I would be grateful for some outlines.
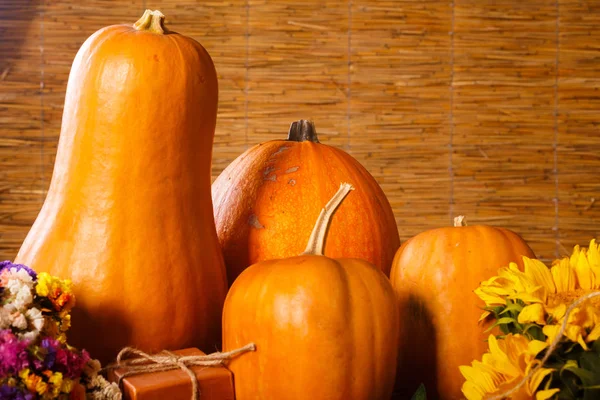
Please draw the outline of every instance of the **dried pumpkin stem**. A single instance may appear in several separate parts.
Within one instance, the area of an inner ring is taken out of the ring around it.
[[[310,120],[300,120],[292,123],[289,130],[287,140],[290,141],[300,142],[307,141],[315,143],[319,143],[315,127],[314,122]]]
[[[460,215],[454,218],[454,227],[460,227],[467,226],[466,220],[464,215]]]
[[[354,189],[353,186],[348,183],[342,183],[336,193],[321,211],[316,223],[310,236],[306,249],[302,254],[305,255],[309,254],[312,255],[323,255],[323,251],[327,232],[332,216],[349,192]]]
[[[133,25],[136,30],[152,32],[158,34],[163,34],[168,31],[164,26],[164,22],[165,16],[158,10],[154,11],[147,9],[139,20]]]

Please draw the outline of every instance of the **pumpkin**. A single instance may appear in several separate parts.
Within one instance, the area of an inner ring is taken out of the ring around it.
[[[374,265],[359,259],[335,259],[322,256],[325,236],[332,214],[352,187],[345,183],[322,211],[304,254],[294,257],[260,262],[246,269],[232,285],[225,302],[223,317],[223,344],[225,351],[239,348],[250,342],[255,343],[257,351],[232,359],[228,366],[234,374],[236,399],[269,399],[388,400],[393,390],[397,351],[398,311],[393,290],[387,277]]]
[[[221,173],[212,185],[215,222],[227,269],[229,284],[247,267],[260,261],[294,256],[302,252],[305,239],[310,233],[320,208],[341,181],[349,182],[357,188],[357,193],[345,202],[331,228],[324,254],[330,257],[353,257],[367,260],[389,274],[392,260],[400,242],[395,220],[391,207],[384,193],[375,180],[363,166],[348,154],[337,148],[319,143],[314,125],[311,121],[301,120],[291,124],[287,140],[274,140],[254,146],[236,159]]]
[[[216,72],[208,52],[193,39],[165,30],[161,12],[148,10],[135,25],[117,25],[103,28],[88,38],[76,55],[68,82],[59,145],[50,187],[41,211],[18,253],[17,262],[72,280],[77,301],[69,334],[70,343],[85,348],[103,361],[111,359],[122,346],[132,345],[149,352],[198,346],[210,352],[220,341],[220,320],[227,289],[226,275],[214,224],[210,192],[212,143],[216,121],[218,88]]]
[[[533,252],[521,237],[508,229],[486,226],[466,226],[463,216],[455,218],[455,227],[445,227],[426,231],[406,241],[398,251],[394,259],[390,278],[399,300],[401,326],[400,330],[397,390],[408,398],[422,381],[433,398],[448,399],[462,399],[461,386],[464,380],[459,371],[459,365],[470,365],[472,360],[479,359],[488,350],[486,324],[478,324],[484,305],[473,292],[482,281],[496,275],[499,268],[514,262],[522,266],[522,256],[534,257]]]

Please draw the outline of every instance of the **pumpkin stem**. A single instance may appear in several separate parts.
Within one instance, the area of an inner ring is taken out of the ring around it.
[[[342,183],[336,193],[321,211],[311,234],[306,248],[302,255],[323,255],[323,251],[325,242],[326,235],[332,216],[349,192],[355,188],[350,183]]]
[[[314,122],[310,120],[300,120],[292,123],[289,130],[288,137],[287,141],[294,141],[298,142],[309,141],[315,143],[319,143],[315,127]]]
[[[467,226],[466,220],[464,215],[460,215],[454,218],[454,227],[462,227]]]
[[[136,30],[145,31],[149,31],[153,33],[159,34],[163,34],[168,31],[164,26],[164,22],[165,16],[158,10],[154,11],[147,9],[139,20],[133,25]]]

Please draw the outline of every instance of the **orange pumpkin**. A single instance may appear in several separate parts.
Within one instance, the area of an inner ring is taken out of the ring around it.
[[[84,43],[74,60],[68,83],[59,146],[50,188],[42,209],[17,256],[17,261],[73,281],[78,304],[73,313],[73,326],[69,333],[70,343],[89,349],[92,355],[106,361],[125,345],[132,345],[149,352],[195,346],[211,351],[220,341],[220,319],[227,288],[226,275],[214,224],[210,191],[210,176],[212,145],[216,121],[218,89],[216,72],[210,56],[200,44],[185,36],[164,30],[162,13],[148,10],[135,25],[115,25],[99,30]]]
[[[256,351],[231,360],[229,367],[234,373],[236,400],[256,399],[367,400],[389,400],[394,385],[397,350],[398,311],[392,287],[385,275],[374,265],[360,259],[332,259],[322,255],[326,231],[332,214],[352,187],[345,183],[321,213],[305,252],[297,257],[261,262],[246,269],[233,284],[225,302],[223,317],[223,343],[225,351],[239,348],[250,342],[256,343]]]
[[[535,257],[525,241],[515,233],[506,229],[487,226],[466,226],[463,217],[456,217],[454,227],[445,227],[424,232],[406,241],[398,251],[394,259],[390,278],[395,291],[399,297],[401,326],[400,331],[397,389],[408,399],[422,381],[433,398],[448,399],[462,399],[461,386],[464,380],[457,368],[461,365],[470,365],[472,360],[479,359],[487,350],[487,325],[478,323],[484,305],[473,292],[481,282],[495,275],[500,268],[514,261],[522,267],[522,256]]]
[[[352,257],[364,259],[374,264],[388,274],[394,254],[400,245],[399,237],[393,213],[387,198],[373,177],[353,158],[342,150],[319,143],[313,123],[305,120],[292,123],[287,140],[275,140],[260,144],[248,150],[229,165],[214,182],[212,186],[215,221],[227,268],[228,278],[230,285],[246,267],[260,261],[297,255],[303,250],[303,243],[312,230],[313,222],[319,213],[320,207],[341,181],[349,182],[357,188],[357,194],[345,202],[331,228],[324,254],[330,257]]]

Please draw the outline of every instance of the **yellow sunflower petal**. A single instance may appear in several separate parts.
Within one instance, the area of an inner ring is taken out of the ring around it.
[[[506,355],[511,365],[515,367],[519,371],[518,374],[519,374],[526,369],[528,362],[527,358],[528,340],[525,336],[519,335],[514,335],[511,341],[501,341]],[[523,360],[525,365],[522,364]]]
[[[595,341],[600,338],[600,324],[597,324],[590,332],[587,336],[586,339],[587,342],[591,342]]]
[[[560,392],[560,389],[550,389],[548,390],[544,390],[536,392],[536,400],[547,400],[551,398],[556,394]]]
[[[536,371],[530,379],[527,384],[528,386],[529,393],[535,393],[535,392],[546,376],[553,372],[553,369],[541,368]]]
[[[509,296],[506,298],[513,299],[519,299],[527,303],[545,303],[546,301],[545,289],[541,285],[533,288],[528,292],[520,292]]]
[[[584,329],[580,326],[567,324],[565,332],[566,337],[573,342],[579,343],[586,352],[588,348],[583,337]]]
[[[552,343],[560,330],[560,326],[558,325],[547,325],[543,327],[543,332],[547,337],[547,342],[548,344]]]
[[[555,323],[560,320],[565,316],[567,307],[564,303],[561,303],[555,307],[551,308],[552,307],[547,307],[547,310],[548,314],[552,315],[552,316],[554,323]]]
[[[482,300],[484,301],[487,306],[501,305],[506,304],[506,300],[502,297],[495,294],[491,294],[487,292],[484,288],[480,287],[476,289],[475,289],[474,293]]]
[[[490,314],[491,316],[491,312],[489,311],[485,311],[480,317],[478,321],[478,323],[484,321]]]
[[[589,247],[587,251],[587,258],[591,269],[593,273],[595,278],[595,282],[594,289],[600,289],[600,249],[594,238],[590,242]]]
[[[576,246],[577,251],[574,252],[571,258],[571,264],[574,264],[575,272],[577,276],[577,280],[581,288],[588,290],[592,289],[595,285],[594,278],[595,278],[591,268],[588,262],[585,252],[579,250],[578,246]]]
[[[534,357],[538,355],[541,351],[548,347],[548,343],[541,341],[537,340],[533,340],[528,343],[527,351],[530,355]]]
[[[553,277],[556,286],[557,292],[566,292],[575,290],[576,282],[576,278],[575,274],[574,269],[570,266],[568,258],[564,258],[554,265],[551,269],[551,273]]]
[[[524,307],[521,311],[518,316],[518,322],[521,324],[532,323],[536,323],[541,325],[545,325],[546,321],[545,316],[545,311],[543,306],[539,303],[535,303]]]
[[[579,257],[580,252],[581,250],[579,245],[575,245],[572,253],[569,260],[570,262],[571,267],[575,268],[577,264]]]
[[[516,375],[513,364],[511,366],[507,356],[499,345],[498,340],[492,335],[488,336],[489,353],[483,354],[482,360],[483,364],[488,365],[496,370],[500,373],[512,376]]]
[[[460,366],[459,369],[464,378],[468,381],[476,383],[477,385],[483,393],[488,393],[494,391],[496,386],[493,379],[492,374],[480,366],[478,365],[477,367],[469,366]]]
[[[482,290],[489,294],[504,296],[514,293],[514,289],[511,282],[504,279],[491,283],[483,283],[480,287]]]
[[[589,349],[585,341],[582,336],[583,335],[579,335],[578,339],[577,337],[577,342],[580,344],[584,351],[588,351]]]
[[[590,242],[588,250],[588,254],[587,254],[590,264],[597,266],[600,266],[600,248],[598,244],[594,238]]]
[[[524,264],[524,273],[532,279],[535,284],[539,286],[543,286],[547,291],[547,293],[555,293],[556,289],[553,278],[549,268],[545,264],[538,260],[525,257],[523,258]]]
[[[498,272],[499,277],[503,278],[507,285],[511,287],[515,292],[525,292],[529,284],[526,276],[519,269],[516,263],[510,263],[508,267],[501,268]]]
[[[468,381],[464,382],[461,390],[467,400],[482,400],[486,393],[475,383]]]

